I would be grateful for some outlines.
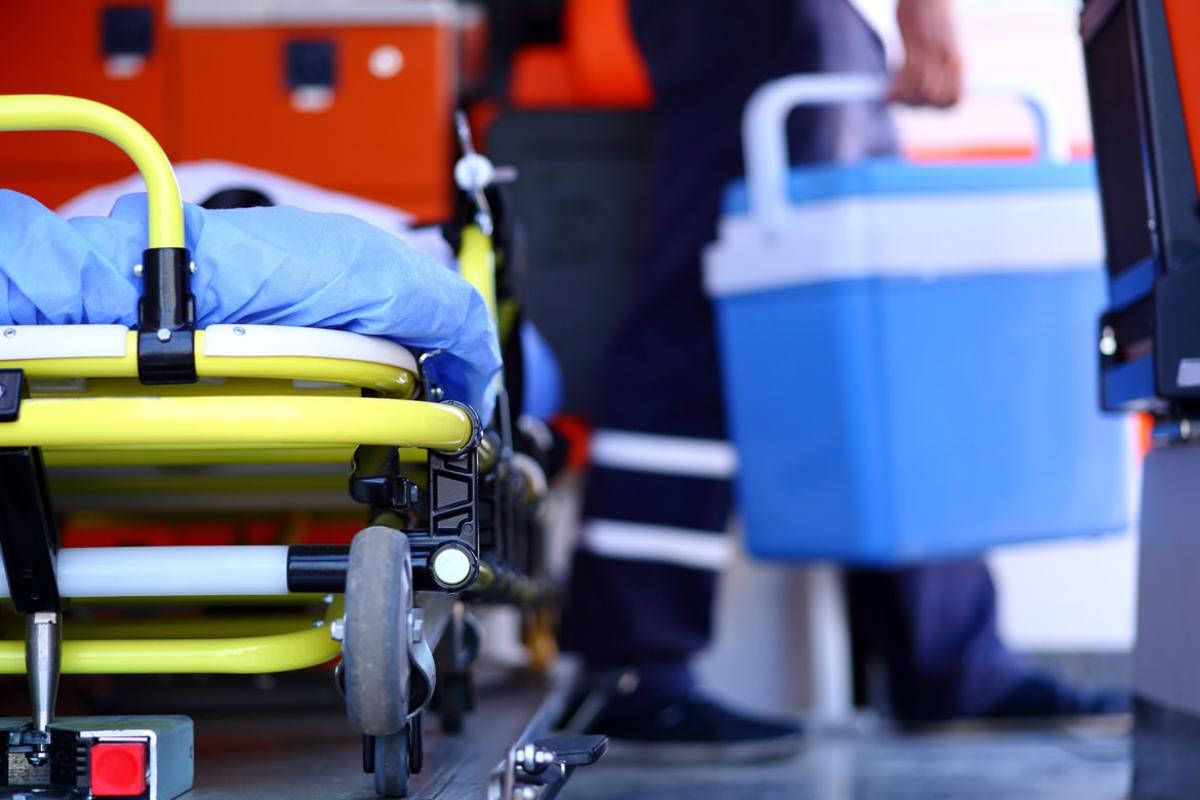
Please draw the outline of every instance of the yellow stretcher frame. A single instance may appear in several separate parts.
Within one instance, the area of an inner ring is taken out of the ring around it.
[[[476,432],[469,412],[451,405],[413,401],[417,378],[406,370],[368,362],[302,357],[205,357],[202,331],[196,332],[196,369],[198,378],[345,383],[385,395],[381,397],[314,396],[314,392],[220,395],[220,387],[197,386],[195,395],[155,386],[152,396],[38,396],[22,401],[18,420],[0,425],[0,447],[44,447],[52,464],[56,447],[68,463],[103,463],[102,454],[110,448],[131,461],[152,454],[200,453],[202,459],[253,458],[260,450],[285,459],[346,452],[357,445],[374,444],[453,451],[468,445]],[[301,669],[325,663],[338,656],[341,645],[330,637],[328,623],[342,614],[342,598],[331,602],[322,623],[301,630],[252,636],[177,639],[173,638],[67,639],[63,642],[61,672],[67,674],[224,673],[256,674]],[[171,164],[159,144],[140,124],[117,110],[89,100],[57,95],[0,95],[0,131],[73,130],[97,134],[122,148],[133,159],[147,186],[150,248],[186,248],[181,197]],[[130,332],[124,357],[47,359],[0,362],[0,367],[22,369],[33,379],[137,379],[136,333]],[[468,232],[464,244],[463,275],[484,297],[494,321],[497,315],[492,242],[482,231]],[[24,642],[0,641],[0,675],[25,672]],[[481,570],[481,579],[492,580],[491,571]]]
[[[281,672],[309,668],[329,662],[340,654],[341,644],[330,637],[329,623],[341,616],[343,607],[342,600],[339,596],[329,605],[323,620],[293,632],[219,638],[191,638],[63,639],[61,673],[66,674],[169,674],[192,673],[252,674]],[[25,670],[24,642],[3,640],[0,644],[0,674],[23,674]]]
[[[22,401],[19,419],[0,426],[0,447],[52,447],[74,449],[85,447],[217,447],[247,448],[285,442],[303,446],[352,445],[389,445],[455,452],[470,443],[474,432],[473,422],[467,411],[454,405],[408,400],[362,397],[275,396],[215,397],[35,398]]]

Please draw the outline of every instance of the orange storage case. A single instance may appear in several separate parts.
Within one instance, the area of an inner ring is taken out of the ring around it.
[[[114,106],[140,121],[174,157],[168,123],[168,37],[161,0],[116,3],[106,0],[73,0],[69,3],[48,3],[43,0],[1,0],[0,5],[0,93],[57,93],[81,96]],[[0,185],[26,193],[53,207],[94,184],[125,177],[132,170],[127,156],[112,145],[94,137],[69,132],[5,134],[0,153]],[[143,57],[107,57],[104,52],[102,17],[106,10],[149,12],[151,19],[150,52]]]
[[[235,13],[211,14],[201,2],[193,2],[196,14],[175,13],[175,58],[179,60],[178,95],[180,110],[175,119],[181,160],[216,158],[248,164],[401,207],[430,222],[449,213],[451,196],[452,129],[457,75],[456,20],[453,7],[437,2],[355,4],[359,11],[338,18],[338,6],[330,4],[328,12],[302,1],[269,4],[267,13],[258,13],[251,0],[244,18]],[[332,53],[332,86],[313,104],[312,92],[294,87],[288,64],[288,47],[310,43],[328,44]]]
[[[317,4],[303,0],[74,0],[69,3],[48,3],[43,0],[0,0],[0,93],[62,93],[98,100],[124,111],[147,127],[174,161],[219,157],[400,206],[427,221],[447,216],[452,199],[453,113],[459,73],[457,41],[460,13],[450,0],[371,1]],[[0,183],[54,206],[99,183],[118,179],[132,172],[126,157],[108,143],[74,133],[8,134],[0,151]],[[289,80],[286,47],[295,41],[323,41],[333,48],[334,83],[323,106],[298,104]],[[112,11],[152,14],[152,49],[141,60],[106,57],[103,19]]]
[[[455,20],[435,7],[407,11],[404,4],[372,4],[376,17],[359,14],[339,19],[336,5],[329,5],[331,16],[290,18],[276,9],[268,20],[175,19],[179,71],[175,101],[179,104],[176,157],[185,160],[219,158],[252,165],[404,208],[425,220],[441,219],[450,211],[453,146],[452,120],[457,69]],[[332,47],[333,80],[326,97],[314,99],[289,83],[287,48],[295,43],[326,43]]]

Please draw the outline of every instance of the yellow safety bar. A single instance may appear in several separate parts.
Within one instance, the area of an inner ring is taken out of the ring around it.
[[[463,228],[458,256],[461,276],[477,290],[484,300],[494,322],[498,321],[495,273],[495,259],[492,238],[474,224]]]
[[[157,141],[138,123],[126,114],[100,103],[70,96],[35,95],[0,95],[0,131],[34,131],[65,130],[91,133],[109,140],[125,151],[135,163],[146,184],[149,214],[149,247],[154,248],[181,248],[185,247],[182,206],[178,186],[171,164]]]
[[[473,423],[467,412],[454,405],[397,399],[302,396],[216,397],[102,398],[34,398],[22,401],[19,419],[0,426],[0,447],[40,446],[77,449],[96,446],[135,447],[151,445],[172,446],[267,446],[279,442],[307,445],[368,444],[405,446],[451,451],[467,446],[473,434]]]
[[[277,615],[172,617],[105,620],[67,619],[64,624],[63,637],[68,640],[165,639],[256,637],[260,636],[298,632],[314,627],[314,615],[291,613]],[[8,637],[19,638],[24,632],[24,620],[14,615],[0,628]]]
[[[275,465],[306,464],[349,464],[354,454],[354,446],[343,445],[322,447],[266,448],[243,449],[239,448],[188,449],[172,448],[133,448],[125,449],[103,448],[87,448],[43,449],[43,456],[46,464],[53,467],[136,466],[220,466],[234,464]]]
[[[352,445],[334,445],[322,447],[303,447],[259,446],[252,449],[232,447],[190,448],[186,449],[158,447],[122,448],[50,448],[42,450],[46,465],[57,467],[132,466],[217,466],[237,464],[244,465],[338,464],[349,465],[356,448]],[[401,462],[418,464],[426,462],[427,456],[425,450],[403,447],[399,452]]]
[[[194,673],[249,674],[281,672],[317,666],[335,658],[340,653],[340,644],[330,638],[328,623],[341,616],[343,604],[340,596],[329,606],[323,623],[295,632],[228,638],[196,639],[155,639],[65,640],[62,646],[62,673],[67,674],[141,674]],[[25,645],[19,641],[2,641],[0,645],[0,674],[25,674]]]

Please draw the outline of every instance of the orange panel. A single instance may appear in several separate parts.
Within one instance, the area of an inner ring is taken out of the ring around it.
[[[564,33],[572,66],[572,71],[580,96],[585,104],[594,106],[647,107],[652,103],[652,91],[643,60],[634,38],[628,16],[627,0],[570,0],[565,10]]]
[[[1193,165],[1197,167],[1196,177],[1198,191],[1200,191],[1200,46],[1200,4],[1193,0],[1163,0],[1167,17],[1181,98],[1188,132]]]
[[[69,3],[48,3],[43,0],[3,0],[0,4],[0,93],[57,93],[77,95],[109,104],[138,119],[170,151],[165,100],[167,95],[166,30],[161,0],[138,0],[116,3],[103,0],[73,0]],[[0,184],[32,193],[51,206],[98,182],[129,175],[133,168],[127,157],[112,145],[94,137],[76,133],[5,133],[0,151]],[[101,14],[106,7],[149,8],[153,16],[153,50],[138,66],[106,60],[102,47]]]
[[[569,59],[565,48],[556,46],[528,46],[522,48],[515,56],[512,63],[510,86],[510,100],[515,106],[523,108],[568,107],[578,105],[578,94],[570,67]]]
[[[454,31],[446,25],[317,28],[189,28],[178,31],[178,157],[183,159],[222,158],[272,170],[328,187],[399,205],[428,220],[446,215],[451,199],[452,125],[455,68]],[[286,46],[295,41],[333,42],[335,83],[329,104],[321,110],[301,110],[287,81]],[[381,48],[393,48],[402,55],[402,67],[391,77],[380,77],[370,69],[371,57]]]
[[[634,39],[628,17],[627,0],[569,0],[564,11],[564,43],[560,46],[527,46],[518,52],[513,62],[509,97],[515,106],[525,108],[561,108],[584,107],[617,108],[647,108],[653,103],[653,94],[643,59]]]

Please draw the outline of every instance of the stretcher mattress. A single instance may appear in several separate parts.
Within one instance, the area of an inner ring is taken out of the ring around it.
[[[459,275],[390,234],[351,216],[311,212],[289,207],[212,210],[184,204],[186,241],[197,267],[192,281],[198,327],[227,322],[328,328],[384,337],[418,351],[440,350],[437,374],[449,397],[468,401],[486,420],[494,402],[491,388],[502,363],[494,327],[481,296]],[[62,218],[27,196],[0,189],[0,324],[119,324],[134,327],[140,289],[134,270],[148,241],[145,194],[123,195],[107,217]]]

